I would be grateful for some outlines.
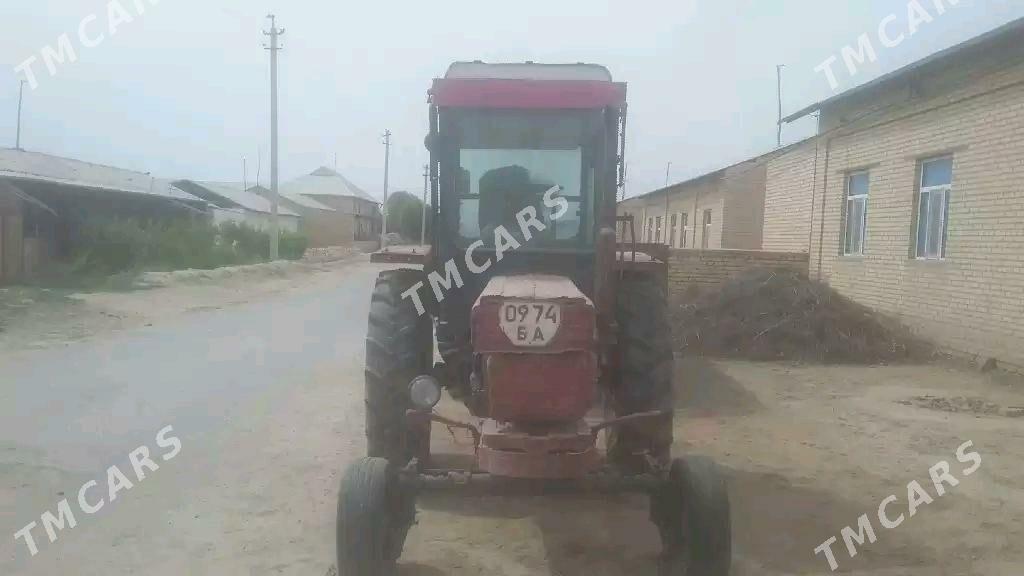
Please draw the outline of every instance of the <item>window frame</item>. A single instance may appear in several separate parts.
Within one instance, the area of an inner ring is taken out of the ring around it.
[[[870,193],[870,170],[856,170],[846,173],[844,181],[844,201],[842,214],[842,225],[843,231],[841,239],[841,255],[848,257],[860,257],[864,255],[866,247],[867,216]],[[860,240],[859,251],[849,251],[849,244],[851,228],[850,223],[851,210],[850,209],[851,201],[855,202],[859,200],[863,200],[863,207],[859,224],[860,230]],[[867,189],[864,193],[851,195],[851,182],[853,178],[864,175],[867,180]]]
[[[687,248],[687,234],[690,228],[688,221],[688,212],[680,212],[680,248]]]
[[[709,233],[713,223],[712,209],[704,209],[702,213],[702,230],[701,249],[709,249],[709,240],[710,236]]]
[[[949,207],[953,176],[953,158],[950,154],[922,159],[919,163],[918,189],[916,205],[916,214],[912,239],[914,243],[913,252],[915,260],[940,262],[946,260],[948,235]],[[931,210],[923,211],[923,201],[927,193],[929,200],[929,206],[936,193],[942,193],[942,207],[939,227],[942,235],[939,242],[937,256],[928,255],[929,235],[931,228],[926,220],[931,217]],[[924,186],[926,164],[949,160],[950,170],[950,178],[948,183],[930,186]],[[925,237],[923,246],[925,252],[922,256],[922,247],[919,237],[923,219],[925,219]]]

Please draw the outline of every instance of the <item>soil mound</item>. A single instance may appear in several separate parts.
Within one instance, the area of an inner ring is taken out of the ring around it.
[[[873,364],[925,358],[930,355],[932,348],[912,335],[909,330],[896,321],[842,296],[825,284],[811,280],[794,271],[760,269],[744,272],[717,289],[678,298],[672,307],[675,347],[685,354],[734,357],[758,360],[792,360],[831,363],[852,363]]]

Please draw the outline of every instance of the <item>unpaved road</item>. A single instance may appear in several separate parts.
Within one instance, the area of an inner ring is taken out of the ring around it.
[[[344,464],[362,453],[362,353],[368,298],[377,266],[359,262],[329,270],[247,303],[201,310],[65,346],[12,354],[0,351],[0,506],[5,534],[0,550],[0,574],[296,574],[322,576],[331,569],[337,482]],[[812,550],[863,514],[875,515],[883,497],[897,495],[889,516],[906,513],[906,483],[917,479],[936,499],[892,531],[875,525],[877,539],[851,560],[841,541],[834,547],[841,573],[925,576],[940,574],[1020,575],[1024,557],[1024,418],[1014,417],[1013,406],[1024,406],[1020,384],[1012,379],[936,366],[880,367],[812,367],[748,362],[678,362],[681,385],[676,450],[711,453],[727,468],[733,505],[737,575],[830,574],[828,564]],[[640,497],[453,499],[425,499],[402,560],[401,575],[467,574],[495,576],[652,574],[657,537]],[[51,543],[40,526],[34,532],[41,551],[33,558],[12,534],[90,480],[100,482],[92,498],[106,495],[106,469],[115,464],[130,472],[126,454],[144,443],[155,451],[155,432],[170,423],[182,441],[181,453],[91,516],[75,510],[78,524]],[[949,460],[961,483],[937,499],[927,469],[940,460]],[[963,476],[954,451],[969,439],[984,459],[975,474]],[[433,434],[438,450],[452,445],[443,427]]]

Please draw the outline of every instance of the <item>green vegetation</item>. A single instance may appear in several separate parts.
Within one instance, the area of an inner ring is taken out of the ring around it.
[[[247,225],[230,222],[215,226],[205,221],[193,219],[181,219],[168,222],[143,222],[131,219],[105,219],[86,222],[81,228],[75,243],[76,249],[72,259],[71,272],[78,276],[110,276],[127,272],[147,270],[211,269],[226,266],[266,262],[269,258],[269,234]],[[279,236],[280,257],[297,261],[304,253],[309,242],[304,235],[285,231]]]
[[[388,232],[398,233],[405,240],[419,242],[421,232],[423,203],[420,199],[406,192],[396,192],[389,195],[387,203],[388,217]],[[427,235],[429,239],[431,220],[428,207],[427,228]]]

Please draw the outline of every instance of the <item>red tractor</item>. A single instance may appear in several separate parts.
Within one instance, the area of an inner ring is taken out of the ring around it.
[[[666,246],[636,243],[632,219],[616,217],[616,197],[624,176],[626,84],[614,82],[606,68],[594,65],[491,64],[455,63],[430,89],[428,149],[430,153],[432,239],[427,250],[387,250],[374,254],[373,261],[418,265],[380,272],[373,294],[366,341],[366,429],[368,456],[352,463],[342,479],[338,506],[337,553],[340,576],[376,576],[392,573],[415,515],[415,497],[424,490],[539,491],[574,489],[649,493],[651,518],[660,530],[663,551],[658,564],[663,575],[723,576],[729,573],[731,550],[729,501],[724,479],[712,461],[695,455],[672,460],[673,356],[666,298],[667,255]],[[474,464],[462,470],[432,467],[429,441],[432,421],[468,430],[474,440]],[[465,403],[474,418],[462,423],[434,412],[443,390]]]

